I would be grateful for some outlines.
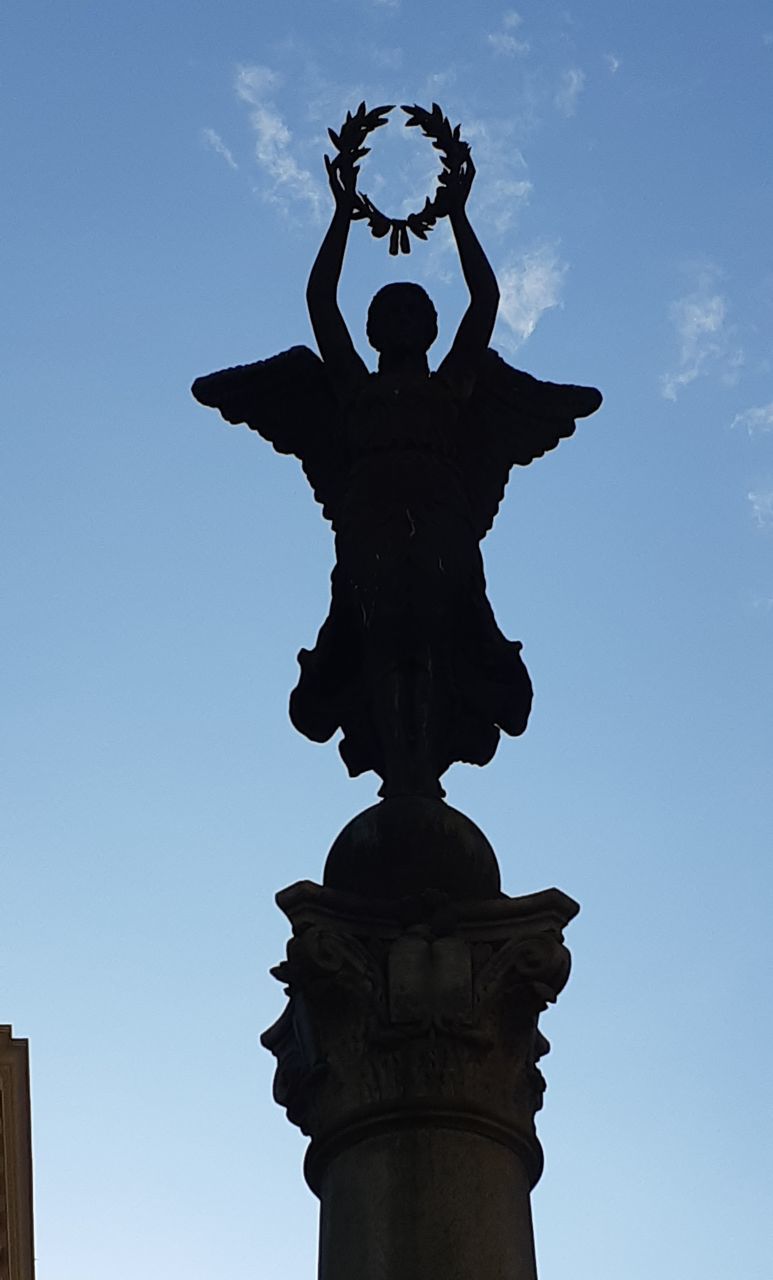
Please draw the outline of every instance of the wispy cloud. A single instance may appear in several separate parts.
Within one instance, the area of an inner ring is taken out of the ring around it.
[[[478,171],[473,189],[473,205],[477,219],[500,235],[511,230],[520,212],[532,197],[533,185],[527,174],[527,166],[523,154],[514,143],[511,121],[484,121],[467,113],[464,125],[464,136],[471,144]]]
[[[586,78],[584,71],[577,68],[571,68],[562,75],[560,84],[554,98],[554,105],[564,116],[571,117],[576,113],[578,99],[584,87]]]
[[[305,204],[316,219],[319,215],[322,202],[322,194],[318,183],[309,171],[298,164],[292,149],[293,137],[274,102],[274,97],[282,82],[278,73],[265,66],[253,65],[238,67],[235,85],[237,96],[250,106],[250,123],[255,136],[255,159],[270,184],[264,194],[270,199],[281,203],[289,201]]]
[[[529,43],[518,39],[507,31],[490,33],[486,36],[489,45],[497,55],[511,57],[525,54],[529,52]]]
[[[493,178],[487,178],[483,180],[476,179],[475,194],[475,218],[481,224],[502,236],[512,228],[522,209],[529,203],[534,186],[529,178],[519,178],[503,175]]]
[[[763,406],[752,407],[736,415],[731,424],[732,428],[742,427],[752,436],[767,432],[773,431],[773,401]]]
[[[609,70],[612,75],[616,74],[621,65],[621,61],[615,54],[610,52],[604,55],[605,62]]]
[[[528,41],[516,37],[513,32],[522,25],[522,17],[516,10],[508,10],[502,15],[500,29],[494,32],[487,34],[486,39],[489,46],[497,56],[514,57],[523,55],[529,52],[530,47]]]
[[[420,101],[434,99],[436,95],[449,89],[457,83],[458,75],[456,66],[450,65],[442,70],[433,72],[427,76],[423,86]]]
[[[265,66],[260,65],[238,66],[235,86],[238,97],[244,101],[257,106],[281,86],[282,78],[280,74]]]
[[[715,266],[703,266],[697,269],[697,279],[692,289],[672,303],[669,310],[671,323],[676,333],[678,348],[676,367],[662,376],[660,380],[662,393],[665,398],[675,400],[680,391],[700,377],[717,373],[727,385],[732,385],[737,381],[744,358],[743,350],[735,343],[736,333],[734,326],[728,321],[730,307],[726,296],[718,287],[720,273]]]
[[[773,529],[773,488],[762,491],[749,492],[747,496],[751,505],[753,518],[759,529]]]
[[[554,246],[542,245],[522,254],[516,261],[512,261],[499,272],[501,298],[500,305],[500,316],[510,331],[505,344],[516,349],[532,334],[540,318],[546,310],[559,306],[567,267],[560,259]]]
[[[374,47],[372,50],[372,60],[379,66],[392,71],[398,70],[403,66],[404,60],[404,52],[401,47],[381,47]]]
[[[476,215],[489,223],[498,234],[502,235],[512,227],[520,210],[529,202],[533,189],[533,183],[527,178],[516,179],[510,177],[500,176],[486,181],[477,190]]]
[[[376,99],[374,87],[334,82],[320,70],[312,56],[295,50],[303,64],[292,71],[256,64],[239,66],[235,80],[235,93],[245,108],[253,136],[254,156],[260,174],[256,185],[262,196],[286,209],[294,207],[318,222],[327,210],[329,200],[321,165],[319,177],[315,165],[325,144],[325,125],[336,127],[347,107],[352,107],[366,95],[371,106]],[[458,78],[455,64],[438,67],[418,88],[418,102],[447,101],[452,88],[455,102],[450,121],[462,120],[463,135],[471,144],[478,171],[472,194],[471,209],[484,237],[510,235],[523,207],[531,200],[533,187],[519,143],[534,127],[532,98],[525,88],[522,101],[500,118],[478,116]],[[434,192],[438,173],[438,156],[416,130],[405,130],[401,113],[396,110],[387,129],[380,132],[361,174],[361,186],[388,215],[405,216]],[[432,236],[429,251],[433,274],[441,273],[453,245],[439,226]],[[521,16],[512,8],[500,17],[501,34],[515,40]],[[538,266],[545,270],[544,251],[531,255],[531,268],[524,285],[530,290]],[[403,56],[400,47],[383,47],[381,62],[398,64]],[[291,102],[290,91],[301,76],[304,87],[303,107]],[[520,335],[530,323],[521,318],[516,324]]]
[[[223,141],[219,134],[212,128],[207,127],[203,129],[201,134],[202,140],[205,145],[223,158],[230,168],[234,169],[238,169],[238,165],[231,151]]]
[[[722,344],[720,337],[726,319],[727,303],[723,295],[715,294],[694,294],[678,300],[672,304],[670,310],[672,322],[677,332],[680,345],[678,366],[676,370],[663,376],[661,380],[662,392],[665,398],[675,400],[679,391],[700,376],[721,352]]]

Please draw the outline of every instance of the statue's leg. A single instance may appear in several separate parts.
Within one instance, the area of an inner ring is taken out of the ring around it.
[[[375,729],[379,738],[384,765],[382,786],[378,792],[382,799],[413,792],[410,762],[411,748],[407,719],[410,706],[403,673],[399,664],[394,660],[387,659],[378,663],[371,680],[371,694]]]
[[[438,779],[431,738],[432,672],[426,655],[415,654],[382,664],[372,683],[373,718],[380,741],[384,763],[383,785],[379,792],[383,798],[408,794],[442,798],[444,793]]]
[[[446,794],[440,783],[436,744],[438,726],[436,722],[437,700],[437,683],[432,654],[432,646],[426,643],[410,667],[411,685],[410,692],[413,724],[412,747],[416,778],[421,788],[421,794],[443,798]]]

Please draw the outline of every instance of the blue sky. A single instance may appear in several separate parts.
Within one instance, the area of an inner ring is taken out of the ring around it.
[[[187,390],[195,375],[311,341],[303,288],[329,212],[322,159],[327,129],[359,102],[439,102],[471,142],[479,171],[469,208],[503,286],[497,348],[536,376],[600,385],[606,405],[554,454],[515,476],[485,551],[491,599],[505,634],[521,639],[537,693],[531,727],[482,771],[457,766],[447,777],[449,798],[488,832],[511,894],[557,885],[583,903],[569,934],[575,973],[543,1027],[553,1044],[540,1129],[548,1162],[534,1201],[541,1280],[771,1279],[771,1030],[768,995],[772,820],[773,410],[770,138],[773,85],[773,11],[760,3],[672,3],[442,7],[433,0],[336,0],[332,3],[28,3],[3,7],[3,132],[3,597],[4,800],[0,1017],[32,1041],[38,1280],[181,1279],[314,1274],[316,1207],[300,1176],[304,1143],[271,1101],[271,1062],[256,1041],[283,1005],[266,969],[281,957],[287,932],[272,895],[293,880],[318,877],[332,837],[375,793],[375,779],[348,780],[332,746],[316,747],[292,732],[285,710],[299,646],[310,644],[325,613],[333,543],[296,463],[195,405]],[[398,263],[356,226],[340,298],[361,352],[367,299],[387,279],[418,278],[435,297],[446,347],[466,301],[444,226]],[[377,136],[361,185],[395,214],[420,205],[435,183],[433,150],[395,122]]]

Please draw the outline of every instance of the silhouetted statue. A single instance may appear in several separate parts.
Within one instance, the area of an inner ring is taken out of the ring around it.
[[[479,544],[493,524],[512,465],[526,465],[572,434],[576,418],[592,414],[602,401],[595,389],[541,382],[508,366],[489,346],[500,299],[496,279],[468,219],[465,206],[476,170],[455,130],[456,156],[446,157],[434,217],[449,216],[470,301],[448,354],[433,373],[426,355],[437,335],[437,312],[424,290],[415,284],[389,284],[375,295],[368,312],[367,337],[378,354],[378,372],[370,373],[354,347],[336,298],[352,216],[365,217],[356,184],[361,145],[342,146],[337,134],[338,157],[325,160],[336,208],[307,283],[307,303],[321,359],[303,345],[267,360],[201,377],[192,386],[195,397],[233,423],[247,423],[281,452],[297,456],[336,536],[331,608],[313,649],[300,651],[301,678],[289,701],[292,722],[300,732],[320,743],[342,728],[341,755],[352,776],[372,768],[383,780],[380,795],[443,796],[439,778],[455,760],[484,765],[493,757],[501,731],[516,736],[526,728],[532,697],[531,682],[520,655],[521,645],[502,635],[489,605]],[[363,118],[377,128],[383,108]],[[406,236],[403,222],[392,237]]]

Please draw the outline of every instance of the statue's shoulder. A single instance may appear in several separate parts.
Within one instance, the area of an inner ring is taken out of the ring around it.
[[[430,374],[430,381],[432,392],[437,398],[446,400],[450,404],[459,406],[471,396],[475,383],[474,375],[462,375],[442,364],[439,368]]]

